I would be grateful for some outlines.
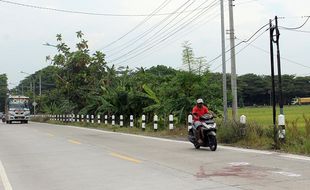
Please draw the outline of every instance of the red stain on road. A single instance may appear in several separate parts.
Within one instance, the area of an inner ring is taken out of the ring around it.
[[[258,178],[262,178],[267,176],[267,170],[264,168],[256,167],[249,165],[242,165],[238,166],[233,166],[225,167],[221,169],[218,171],[214,171],[210,173],[206,173],[206,172],[203,166],[200,166],[200,168],[198,172],[194,176],[198,178],[196,179],[202,179],[212,177],[231,177],[250,178],[256,179]]]

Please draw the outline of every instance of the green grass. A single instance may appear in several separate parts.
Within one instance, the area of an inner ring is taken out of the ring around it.
[[[238,114],[239,116],[243,115],[247,116],[247,121],[252,122],[254,122],[264,126],[271,126],[273,125],[272,114],[272,107],[246,107],[244,108],[239,108],[238,110]],[[297,120],[297,125],[304,128],[305,126],[305,122],[303,117],[303,113],[307,118],[310,118],[310,105],[304,105],[300,106],[284,106],[284,114],[287,122],[291,123],[293,121]],[[277,107],[277,118],[279,114],[279,107]],[[229,109],[229,115],[231,115],[231,109]]]

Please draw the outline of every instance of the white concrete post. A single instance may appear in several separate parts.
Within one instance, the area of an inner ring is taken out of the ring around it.
[[[156,132],[158,128],[158,116],[156,115],[155,114],[153,119],[154,123],[154,131]]]
[[[72,114],[72,122],[76,122],[76,115],[74,114]]]
[[[285,142],[285,137],[286,133],[285,128],[285,116],[282,114],[281,113],[278,117],[278,122],[279,130],[278,135],[279,133],[279,139],[282,143]]]
[[[188,116],[188,132],[193,126],[193,117],[190,113]]]
[[[242,136],[245,136],[246,134],[246,116],[245,115],[241,115],[240,117],[241,129]]]
[[[130,127],[132,128],[134,125],[134,120],[133,115],[130,115]]]
[[[91,115],[91,123],[94,123],[94,115]]]
[[[77,115],[76,121],[79,122],[80,122],[80,118],[79,120],[80,116],[81,115]]]
[[[240,123],[242,124],[246,124],[246,116],[245,115],[241,115],[240,118]]]
[[[174,129],[173,120],[173,115],[169,115],[169,129],[172,130]]]
[[[99,114],[97,117],[97,122],[99,125],[101,121],[100,116]]]
[[[144,132],[145,128],[146,116],[144,115],[142,115],[142,129]]]
[[[88,124],[89,121],[89,115],[86,115],[86,120]]]
[[[120,127],[123,127],[123,115],[120,115]]]
[[[84,115],[81,115],[81,122],[84,122]]]
[[[116,125],[115,124],[115,115],[112,115],[112,126]]]
[[[108,123],[108,115],[105,115],[105,125],[109,124]]]

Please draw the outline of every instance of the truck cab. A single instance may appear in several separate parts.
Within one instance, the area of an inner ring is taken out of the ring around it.
[[[23,123],[28,123],[28,122],[30,118],[29,98],[30,97],[22,96],[9,96],[7,100],[6,105],[5,111],[6,111],[5,117],[6,123],[10,124],[14,121],[17,121]]]

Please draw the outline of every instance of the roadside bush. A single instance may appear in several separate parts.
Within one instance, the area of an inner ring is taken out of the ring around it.
[[[241,133],[241,127],[236,122],[232,121],[227,121],[227,123],[225,124],[222,122],[218,122],[218,131],[217,133],[218,141],[222,143],[230,144],[238,142],[241,138],[242,134]]]
[[[49,121],[49,117],[45,116],[33,116],[33,118],[32,116],[30,120],[36,122],[48,122]]]

